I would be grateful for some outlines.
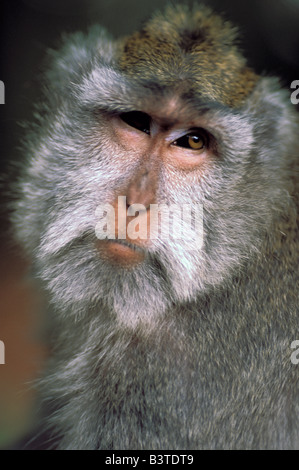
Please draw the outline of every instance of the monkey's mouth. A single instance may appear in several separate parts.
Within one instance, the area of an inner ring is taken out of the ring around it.
[[[145,249],[136,244],[123,239],[115,240],[110,240],[99,240],[96,242],[96,246],[102,258],[114,264],[126,267],[131,267],[140,263],[145,260],[146,253]]]
[[[118,239],[120,240],[114,239],[116,240],[107,240],[108,243],[116,243],[125,247],[127,247],[131,249],[132,250],[142,253],[144,253],[144,249],[142,248],[138,245],[134,243],[132,243],[128,241],[123,239]]]

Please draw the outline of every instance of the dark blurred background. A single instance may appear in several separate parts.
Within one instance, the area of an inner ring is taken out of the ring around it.
[[[62,32],[81,30],[96,22],[101,24],[116,36],[127,34],[138,28],[141,22],[147,19],[154,10],[163,8],[169,1],[163,0],[1,0],[0,9],[1,20],[0,63],[0,79],[5,83],[5,104],[0,106],[0,260],[0,340],[4,341],[6,348],[6,365],[0,365],[0,448],[8,448],[25,434],[32,425],[34,418],[34,392],[31,388],[30,383],[42,367],[45,349],[37,333],[41,318],[34,288],[25,275],[27,263],[16,250],[12,249],[7,231],[8,224],[5,206],[7,198],[7,183],[16,176],[12,163],[23,157],[17,147],[23,135],[20,123],[30,119],[33,103],[39,98],[42,67],[46,49],[57,47]],[[299,0],[207,0],[206,3],[240,26],[242,45],[250,63],[258,72],[281,77],[283,85],[289,89],[292,80],[299,80]]]

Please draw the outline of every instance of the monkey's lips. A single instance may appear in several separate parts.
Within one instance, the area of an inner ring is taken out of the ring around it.
[[[99,240],[96,242],[96,246],[101,256],[104,259],[114,264],[119,265],[125,267],[132,267],[142,262],[145,258],[145,250],[141,247],[135,243],[124,240]]]

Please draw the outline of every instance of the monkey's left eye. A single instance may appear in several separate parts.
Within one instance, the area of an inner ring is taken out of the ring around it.
[[[173,145],[194,150],[202,150],[206,147],[207,143],[207,138],[204,134],[203,132],[193,132],[188,134],[187,134],[173,142]]]
[[[145,113],[137,111],[131,111],[133,112],[129,112],[120,114],[120,118],[127,124],[132,127],[145,133],[150,134],[150,130],[151,120],[150,116]]]

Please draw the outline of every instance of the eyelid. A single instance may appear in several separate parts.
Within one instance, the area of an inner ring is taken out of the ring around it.
[[[204,129],[198,128],[193,128],[186,130],[187,129],[182,130],[178,129],[172,132],[167,136],[166,141],[171,144],[171,143],[176,142],[185,137],[187,138],[189,136],[195,135],[199,135],[202,137],[205,146],[208,146],[210,141],[208,133]]]
[[[171,143],[179,139],[189,133],[190,132],[185,130],[187,129],[176,129],[168,134],[165,139],[166,142]]]
[[[179,139],[186,136],[192,135],[201,134],[202,136],[207,138],[207,133],[204,129],[198,128],[191,128],[189,129],[177,129],[173,131],[168,134],[165,140],[170,143]]]
[[[143,112],[137,111],[130,111],[132,112],[127,112],[119,114],[119,118],[129,126],[140,131],[140,132],[144,132],[148,134],[150,133],[151,125],[151,117],[147,114]]]

